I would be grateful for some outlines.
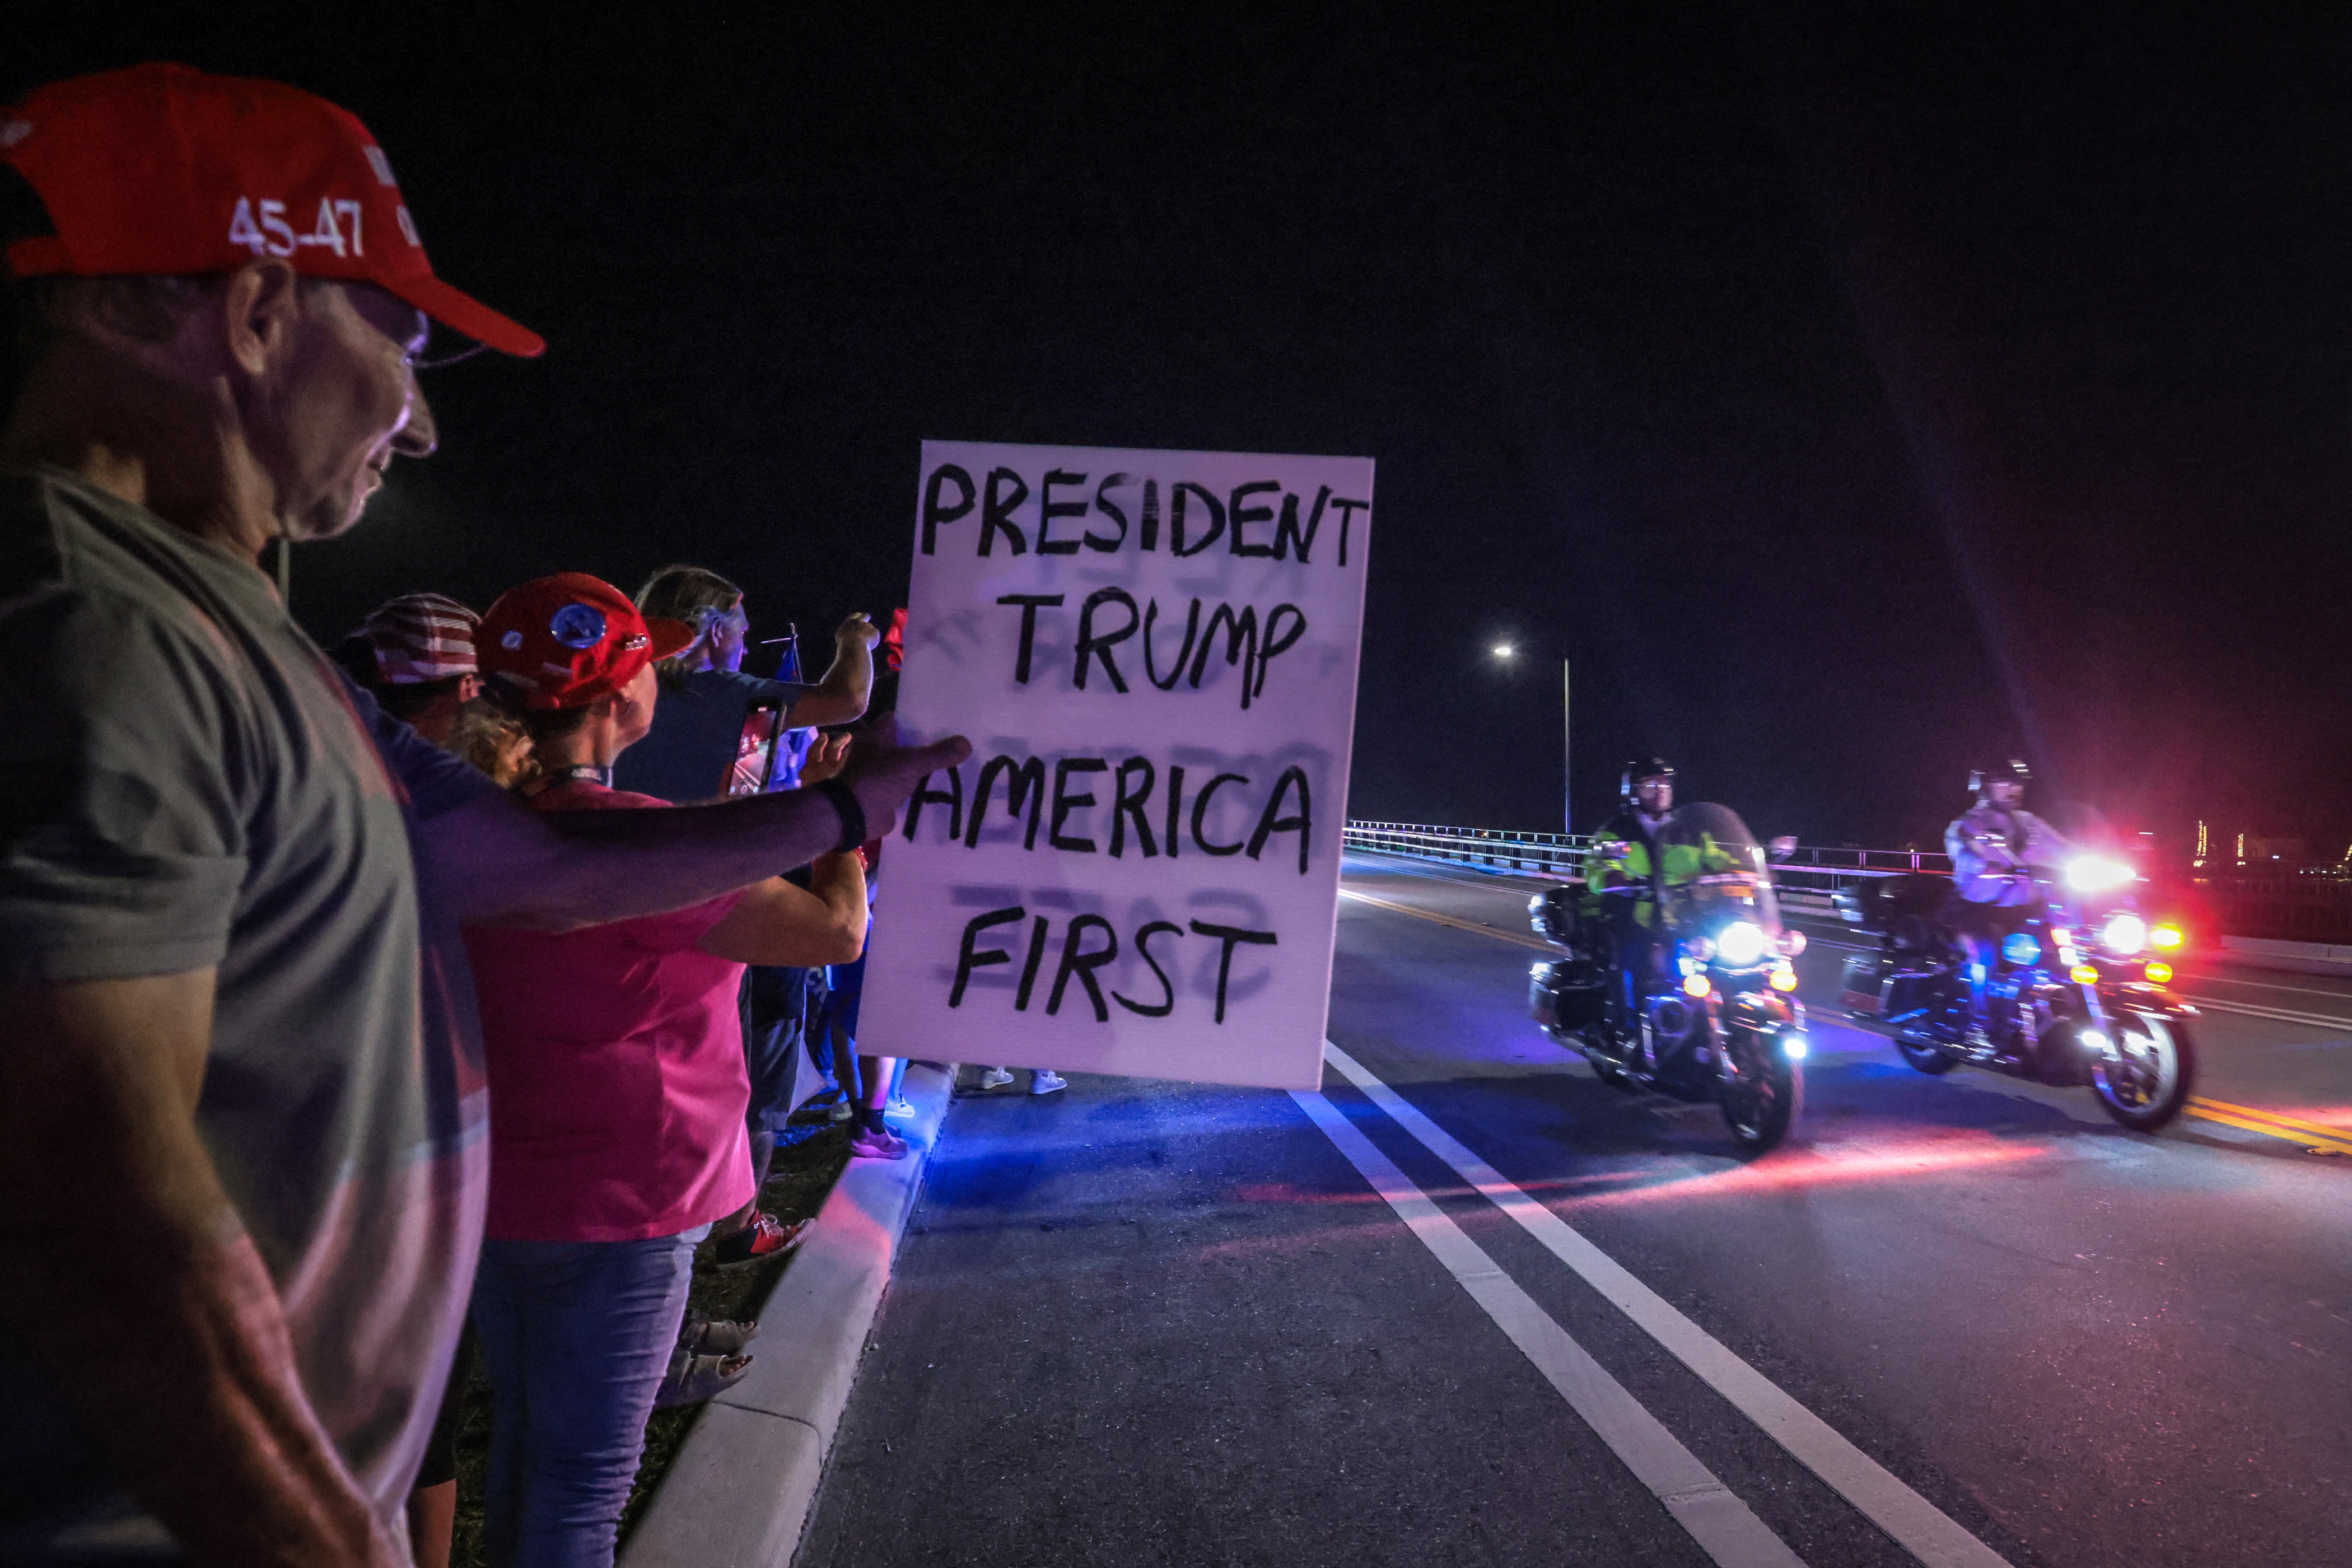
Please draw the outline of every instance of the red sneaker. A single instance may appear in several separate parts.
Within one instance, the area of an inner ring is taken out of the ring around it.
[[[813,1218],[803,1218],[786,1226],[764,1211],[754,1210],[750,1222],[741,1229],[718,1240],[713,1250],[718,1268],[739,1267],[763,1259],[782,1258],[803,1244],[814,1222]]]

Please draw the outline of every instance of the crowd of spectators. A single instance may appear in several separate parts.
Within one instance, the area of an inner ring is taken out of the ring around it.
[[[687,1310],[688,1271],[782,1258],[807,1235],[759,1206],[771,1156],[806,1086],[824,1084],[859,1159],[905,1157],[888,1118],[899,1063],[859,1053],[856,1010],[883,835],[918,780],[967,753],[961,739],[902,748],[891,727],[897,633],[852,616],[815,682],[744,675],[750,618],[741,589],[700,567],[665,567],[633,598],[579,572],[515,585],[480,614],[435,593],[403,595],[324,654],[296,626],[260,559],[354,523],[394,458],[428,456],[437,434],[414,372],[433,321],[524,357],[540,340],[432,275],[383,153],[351,114],[289,88],[155,65],[52,85],[0,114],[0,216],[16,381],[0,452],[0,1562],[436,1564],[448,1558],[455,1381],[478,1352],[494,1397],[486,1538],[494,1564],[608,1564],[653,1406],[706,1398],[744,1373],[753,1328]],[[279,246],[287,212],[319,225]]]

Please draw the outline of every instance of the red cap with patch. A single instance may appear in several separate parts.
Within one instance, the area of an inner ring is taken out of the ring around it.
[[[6,263],[16,276],[222,274],[265,255],[283,258],[300,275],[374,283],[451,329],[510,354],[534,357],[545,350],[542,338],[435,277],[383,153],[356,117],[322,99],[272,81],[213,75],[177,64],[154,63],[52,83],[0,112],[0,154],[40,197],[57,232],[10,245]]]
[[[650,662],[677,655],[695,640],[696,632],[682,622],[666,619],[645,620],[625,594],[588,574],[567,573],[535,580],[505,593],[489,607],[475,634],[476,654],[482,674],[509,677],[523,685],[529,708],[549,710],[579,708],[625,689]]]

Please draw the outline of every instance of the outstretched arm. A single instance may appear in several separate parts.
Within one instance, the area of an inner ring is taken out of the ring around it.
[[[787,727],[803,728],[851,723],[864,715],[868,702],[873,675],[872,649],[881,635],[865,614],[850,616],[836,631],[836,653],[824,676],[794,702],[785,718]]]
[[[666,810],[535,813],[505,796],[484,797],[422,822],[416,831],[436,889],[463,921],[557,931],[678,909],[807,864],[840,844],[844,824],[831,799],[812,788]],[[866,816],[865,838],[888,833],[897,811],[922,778],[967,758],[970,743],[957,736],[920,748],[901,748],[885,732],[863,742],[841,778],[855,793]]]
[[[862,952],[869,921],[862,862],[856,851],[822,856],[811,867],[811,886],[805,889],[778,877],[749,888],[730,910],[697,944],[700,952],[746,963],[809,966],[853,963]]]
[[[209,968],[168,975],[63,984],[21,982],[0,991],[0,1310],[53,1365],[128,1489],[202,1564],[391,1568],[405,1563],[350,1476],[301,1389],[281,1305],[262,1259],[242,1226],[197,1135],[193,1119],[209,1045],[215,972]]]

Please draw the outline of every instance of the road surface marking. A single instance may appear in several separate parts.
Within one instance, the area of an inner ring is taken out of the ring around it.
[[[2352,1153],[2352,1131],[2303,1121],[2251,1107],[2191,1096],[2187,1106],[2190,1114],[2310,1146],[2316,1144],[2334,1152]]]
[[[2352,1002],[2352,993],[2243,979],[2219,973],[2210,970],[2200,970],[2184,977],[2189,980],[2321,996],[2340,1001]]]
[[[2216,1000],[2200,994],[2183,992],[2198,1007],[2342,1032],[2352,1032],[2352,1017],[2336,1016],[2268,1007],[2244,1003]]]
[[[1333,1043],[1326,1042],[1326,1059],[1400,1125],[1782,1447],[1928,1568],[2008,1568],[2006,1561],[1708,1334],[1547,1207],[1510,1183]]]
[[[1341,897],[1392,911],[1410,915],[1443,925],[1489,937],[1557,956],[1564,956],[1563,951],[1533,934],[1522,935],[1457,917],[1446,915],[1381,899],[1342,887]]]
[[[1293,1098],[1428,1249],[1711,1559],[1724,1568],[1806,1568],[1801,1560],[1547,1313],[1319,1091],[1291,1090]]]

